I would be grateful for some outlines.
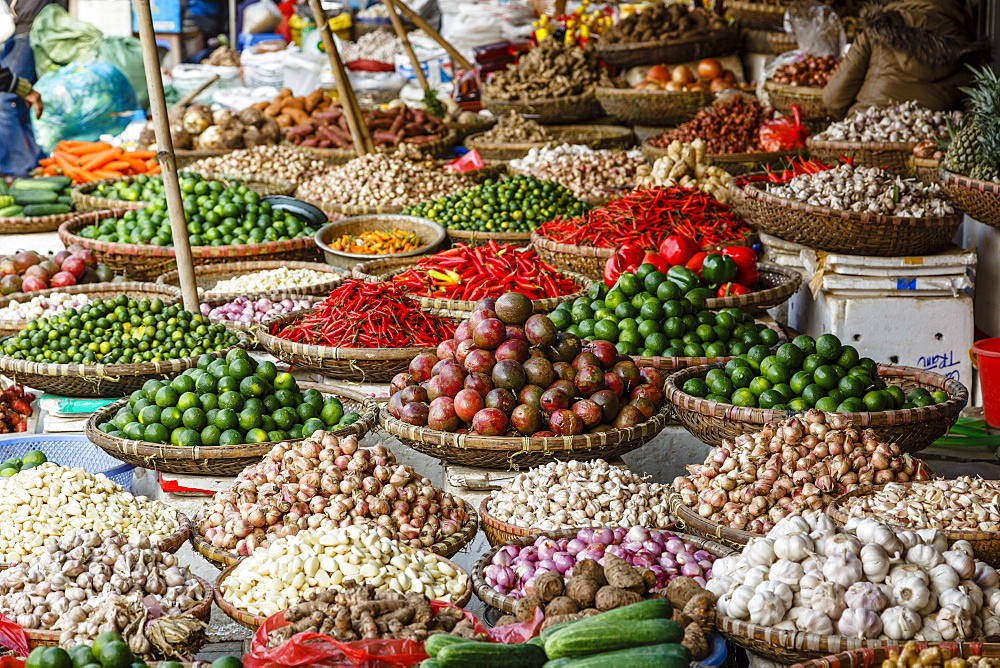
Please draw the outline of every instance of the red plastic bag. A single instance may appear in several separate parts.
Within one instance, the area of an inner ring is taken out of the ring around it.
[[[481,168],[485,165],[477,149],[473,149],[468,151],[463,155],[443,165],[442,169],[449,172],[460,173],[470,171]]]
[[[423,648],[423,643],[409,640],[362,640],[343,643],[317,633],[305,633],[297,634],[280,646],[272,649],[267,648],[268,632],[286,626],[283,612],[279,612],[266,620],[253,636],[250,651],[243,659],[244,668],[293,668],[298,666],[379,668],[416,665],[428,657]],[[470,612],[463,610],[464,617],[472,622],[477,633],[487,634],[487,630]],[[431,601],[430,605],[435,611],[454,606],[440,601]]]
[[[544,615],[540,607],[536,607],[533,619],[527,622],[518,622],[506,625],[491,628],[488,632],[488,638],[490,642],[500,644],[518,644],[526,642],[537,635],[540,628],[544,620]]]
[[[793,119],[785,116],[769,122],[761,126],[759,130],[759,136],[762,147],[767,152],[772,152],[805,148],[805,141],[809,134],[808,129],[802,125],[798,105],[792,105]]]
[[[0,644],[7,648],[18,652],[20,656],[27,656],[30,651],[24,630],[14,621],[0,613]],[[8,664],[0,663],[0,668],[14,664]]]

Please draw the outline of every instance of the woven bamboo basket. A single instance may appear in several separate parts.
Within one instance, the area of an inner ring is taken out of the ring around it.
[[[66,247],[76,243],[91,251],[100,263],[107,265],[117,274],[122,272],[131,280],[153,280],[161,274],[177,269],[173,247],[106,242],[81,237],[76,232],[86,226],[97,223],[106,218],[118,218],[125,214],[124,210],[109,210],[76,215],[59,226],[59,238]],[[319,258],[319,252],[312,237],[302,237],[291,240],[226,246],[197,246],[191,248],[195,266],[241,261],[290,260],[311,261]]]
[[[250,340],[247,349],[260,349],[260,345],[252,334],[253,328],[261,323],[246,323],[238,321],[210,318],[210,322],[222,324],[231,329],[238,330],[247,334]],[[326,296],[312,295],[303,295],[284,293],[269,293],[264,296],[272,301],[279,301],[287,299],[308,301],[312,305],[324,300]],[[214,308],[232,302],[235,298],[229,297],[220,297],[222,298],[202,299],[201,304]]]
[[[831,121],[830,113],[823,102],[824,87],[816,87],[798,86],[781,84],[768,79],[765,83],[764,87],[771,105],[775,110],[783,114],[791,114],[792,105],[798,105],[801,119],[805,121]]]
[[[730,187],[736,209],[750,225],[759,231],[818,250],[856,255],[889,256],[920,256],[934,253],[949,245],[962,220],[961,212],[941,217],[917,218],[862,214],[843,210],[835,210],[777,197],[766,192],[755,184],[749,184],[741,189],[734,185]]]
[[[574,536],[580,531],[576,528],[539,532],[518,537],[499,545],[495,545],[476,562],[471,575],[474,590],[478,598],[488,606],[507,614],[513,614],[518,600],[513,597],[501,594],[489,586],[484,577],[484,571],[498,551],[507,544],[523,547],[532,544],[541,536],[556,539]],[[700,537],[675,532],[679,538],[720,558],[737,554],[734,550]]]
[[[540,148],[550,142],[558,144],[564,143],[585,145],[593,149],[624,149],[633,146],[635,142],[635,136],[630,128],[610,125],[567,125],[545,128],[550,138],[539,142],[492,142],[483,138],[483,133],[473,134],[466,138],[464,146],[469,149],[476,149],[484,160],[507,161],[524,157],[533,148]]]
[[[237,149],[201,149],[197,150],[184,149],[175,151],[176,164],[179,169],[205,158],[221,156],[231,153]]]
[[[338,348],[296,343],[279,338],[271,333],[302,317],[303,312],[278,317],[268,321],[255,331],[256,338],[268,353],[299,370],[317,373],[330,378],[363,382],[388,382],[398,373],[406,371],[412,358],[421,353],[434,353],[437,347],[383,348]]]
[[[316,296],[325,296],[343,280],[344,274],[335,268],[320,262],[273,261],[246,261],[195,266],[195,277],[199,295],[211,300],[224,299],[231,300],[241,296],[253,299],[270,296],[275,291],[223,293],[215,294],[208,293],[216,284],[224,280],[257,272],[283,268],[292,269],[304,269],[326,274],[330,277],[321,283],[305,286],[291,286],[281,289],[281,295]],[[176,269],[157,276],[156,284],[173,287],[179,290],[179,274]]]
[[[725,54],[741,46],[741,39],[735,25],[712,33],[676,39],[634,43],[606,44],[599,39],[596,45],[596,52],[603,61],[609,64],[624,68],[663,63],[687,62]]]
[[[760,263],[758,267],[758,273],[771,287],[744,295],[734,295],[722,298],[711,298],[706,300],[705,309],[712,310],[719,310],[723,308],[737,308],[746,313],[755,314],[762,313],[787,301],[800,288],[803,276],[796,271],[783,266]]]
[[[562,437],[491,437],[445,432],[407,424],[391,416],[385,407],[379,414],[380,426],[387,432],[415,450],[450,463],[494,469],[515,470],[569,457],[582,460],[609,459],[631,451],[645,444],[659,433],[670,420],[669,406],[665,403],[659,412],[650,419],[634,427],[615,429],[605,432]]]
[[[286,141],[284,145],[304,151],[333,164],[344,164],[358,157],[357,152],[353,149],[325,148],[302,146]],[[439,138],[422,144],[416,144],[423,154],[437,158],[445,156],[457,141],[457,133],[453,130],[447,130],[445,134]],[[391,154],[396,152],[396,147],[377,147],[376,152]]]
[[[941,161],[936,159],[921,158],[913,156],[913,166],[912,170],[916,178],[922,182],[930,184],[936,184],[940,185],[942,183],[941,174]]]
[[[0,217],[0,234],[20,234],[48,232],[59,229],[60,225],[79,214],[72,212],[70,213],[33,217]]]
[[[190,357],[134,364],[58,364],[33,362],[0,355],[0,373],[17,383],[57,395],[80,397],[107,397],[124,396],[140,388],[148,379],[170,379],[187,369],[196,366],[199,357]],[[245,348],[248,342],[247,336],[240,332],[231,330],[233,335],[238,337],[238,342],[231,347],[209,353],[219,357],[232,348]]]
[[[692,367],[727,362],[736,356],[714,357],[674,357],[652,356],[632,356],[633,361],[640,367],[647,367],[670,372]],[[777,333],[778,339],[776,346],[788,342],[788,338],[784,331],[779,324],[772,320],[766,322],[758,320],[754,321],[759,325],[763,324]],[[710,308],[706,305],[706,309]]]
[[[266,617],[259,616],[237,609],[223,597],[222,584],[239,564],[239,562],[226,567],[220,574],[214,584],[214,598],[217,605],[226,615],[245,628],[256,630],[264,623]],[[454,604],[459,607],[465,607],[471,599],[474,588],[470,585],[465,593]],[[464,573],[468,575],[465,570],[449,559],[437,554],[432,555],[452,567],[457,573]],[[426,553],[426,550],[413,550],[417,552]]]
[[[782,30],[784,22],[784,15],[787,5],[783,4],[771,4],[746,0],[733,0],[726,4],[726,9],[742,27],[760,30]]]
[[[179,511],[175,511],[177,516],[178,524],[178,529],[168,536],[165,537],[156,544],[156,548],[162,552],[174,554],[189,539],[192,529],[192,524],[188,517]]]
[[[950,396],[947,402],[925,407],[877,412],[846,413],[847,418],[859,429],[872,428],[882,442],[895,442],[901,451],[913,453],[927,447],[947,432],[957,419],[960,412],[968,402],[968,391],[961,383],[943,375],[911,367],[879,365],[878,374],[886,383],[900,386],[904,391],[917,387],[944,391]],[[686,380],[693,378],[703,378],[711,368],[723,368],[723,363],[681,369],[667,378],[664,390],[666,401],[672,404],[677,418],[688,431],[708,445],[714,447],[741,434],[757,431],[767,423],[780,421],[789,415],[785,411],[743,407],[711,401],[686,394],[680,389]]]
[[[996,567],[1000,564],[1000,534],[993,532],[970,530],[947,530],[932,526],[925,526],[917,528],[932,528],[941,532],[947,539],[950,544],[963,539],[971,544],[977,559]],[[851,491],[840,496],[831,504],[827,507],[826,511],[838,524],[845,525],[853,515],[847,511],[843,504],[850,498],[868,495],[884,488],[884,486],[869,487],[869,486]],[[875,517],[867,513],[862,516],[872,518],[901,530],[915,530],[911,527],[895,524],[882,515]],[[895,485],[910,486],[914,483],[893,483]]]
[[[167,445],[110,436],[99,429],[100,425],[113,419],[118,410],[128,403],[126,398],[97,410],[88,420],[85,429],[87,438],[110,455],[133,465],[153,470],[184,475],[200,475],[231,476],[239,474],[246,467],[256,463],[270,451],[277,442],[270,442],[229,446],[202,446],[194,448]],[[342,400],[346,412],[357,411],[362,415],[355,423],[331,432],[337,436],[355,434],[360,438],[373,429],[377,421],[378,409],[374,401],[364,394],[349,388],[333,388],[329,386],[301,382],[302,389],[314,388],[325,394],[336,396]],[[296,444],[305,439],[287,441]]]
[[[396,214],[356,216],[329,223],[318,230],[315,236],[317,246],[322,250],[327,263],[344,270],[351,270],[358,262],[373,261],[384,259],[409,258],[435,253],[446,240],[447,234],[445,230],[439,223],[422,217]],[[421,245],[413,250],[388,254],[369,254],[351,253],[331,248],[329,243],[343,235],[355,235],[374,230],[386,231],[396,229],[415,234],[419,237]]]
[[[472,247],[487,245],[492,240],[502,244],[511,244],[524,247],[530,245],[532,232],[488,232],[471,230],[460,230],[448,228],[447,233],[451,243],[463,243]]]
[[[412,267],[424,258],[408,258],[396,260],[374,260],[356,265],[352,271],[352,276],[363,280],[376,281],[388,280]],[[531,300],[534,313],[546,313],[555,309],[561,302],[573,300],[581,296],[593,281],[587,277],[569,272],[562,272],[578,286],[579,290],[571,294],[552,298]],[[474,311],[476,301],[456,300],[415,296],[423,308],[444,310],[457,313]]]
[[[71,188],[71,193],[76,211],[80,213],[117,209],[122,210],[137,210],[147,205],[147,201],[129,201],[98,197],[90,194],[101,185],[119,182],[130,183],[136,179],[133,175],[119,178],[98,180]],[[249,175],[239,176],[198,174],[206,180],[221,180],[227,183],[240,182],[262,196],[275,195],[290,195],[295,189],[295,183],[260,175]]]
[[[207,623],[210,619],[212,603],[217,597],[212,584],[197,576],[191,576],[202,585],[204,592],[203,598],[186,614]],[[34,649],[38,647],[59,647],[59,639],[62,632],[57,630],[29,629],[24,629],[29,649]]]
[[[667,126],[678,125],[691,119],[699,110],[711,104],[715,94],[700,91],[684,92],[675,92],[656,90],[639,90],[628,88],[604,87],[596,87],[595,93],[598,101],[606,114],[627,123],[650,126]]]
[[[27,293],[16,293],[0,298],[0,309],[6,308],[13,299],[23,303],[37,297],[42,297],[57,293],[85,295],[92,299],[97,298],[114,298],[122,294],[137,299],[161,299],[167,307],[180,301],[180,290],[172,286],[158,285],[154,283],[123,282],[121,283],[95,283],[83,284],[61,288],[53,288]],[[0,319],[0,336],[10,335],[24,329],[30,321],[22,320]]]
[[[480,116],[483,120],[472,123],[463,123],[446,121],[445,126],[450,130],[456,132],[456,141],[460,142],[470,135],[486,131],[495,125],[496,119],[488,119]]]
[[[778,55],[797,49],[797,42],[792,34],[784,32],[779,28],[775,30],[748,29],[744,30],[746,52]]]
[[[840,164],[841,157],[853,159],[855,165],[882,168],[892,174],[908,177],[913,177],[912,153],[916,143],[862,142],[823,140],[819,134],[807,138],[806,143],[810,156],[828,164]]]
[[[959,207],[973,219],[993,227],[1000,227],[1000,183],[987,182],[941,170],[942,186],[952,200]]]
[[[702,517],[695,511],[685,504],[678,493],[671,491],[668,495],[668,502],[671,515],[678,523],[681,528],[693,535],[705,538],[740,551],[750,540],[762,536],[750,532],[734,529],[714,522]]]
[[[458,532],[447,537],[442,541],[423,549],[429,552],[448,558],[452,557],[473,541],[478,530],[479,522],[478,516],[474,508],[467,502],[463,501],[466,512],[469,514],[469,518]],[[191,541],[193,548],[207,560],[219,569],[223,569],[239,562],[243,558],[232,552],[212,546],[200,533],[194,524],[191,533]]]
[[[542,124],[561,124],[585,122],[601,116],[602,109],[593,92],[593,91],[582,94],[556,98],[510,101],[493,99],[484,93],[482,100],[482,106],[499,118],[509,111],[516,111],[522,116]]]
[[[778,168],[793,158],[806,155],[807,151],[803,149],[794,149],[785,151],[727,154],[712,154],[706,156],[710,163],[724,170],[730,174],[736,176],[756,171],[761,171],[767,167]],[[668,155],[668,149],[654,146],[649,138],[641,144],[641,151],[651,162]]]
[[[873,647],[844,651],[814,659],[802,659],[800,663],[793,664],[790,668],[880,668],[893,650],[902,651],[902,647],[898,645],[891,646]],[[950,651],[952,656],[965,658],[980,657],[996,659],[1000,657],[1000,642],[917,642],[918,650],[935,647]]]

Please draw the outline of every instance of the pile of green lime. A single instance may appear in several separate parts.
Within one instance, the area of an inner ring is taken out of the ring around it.
[[[164,189],[162,177],[158,175],[139,174],[131,179],[118,179],[108,182],[98,183],[90,194],[97,197],[114,200],[134,202],[147,202],[164,195]],[[198,174],[180,172],[178,176],[183,179],[204,180]]]
[[[574,334],[585,340],[606,340],[614,343],[620,353],[628,355],[675,357],[725,357],[744,354],[755,346],[773,347],[779,342],[778,334],[766,326],[755,323],[753,317],[737,309],[729,308],[714,312],[701,309],[705,301],[684,297],[680,287],[650,265],[643,265],[651,270],[622,274],[614,287],[610,291],[604,283],[596,282],[590,285],[585,296],[561,303],[549,316],[558,330]]]
[[[238,343],[240,339],[221,323],[212,323],[207,317],[184,310],[181,305],[166,306],[161,299],[133,299],[124,294],[111,299],[96,299],[88,304],[44,319],[28,322],[25,329],[5,341],[2,350],[6,356],[42,363],[124,364],[161,361],[195,356],[229,347]]]
[[[215,246],[269,242],[314,236],[316,229],[301,221],[291,213],[282,209],[274,209],[269,202],[263,202],[260,195],[243,184],[225,184],[220,181],[199,179],[190,175],[181,182],[184,209],[191,246]],[[139,210],[126,212],[121,218],[107,218],[82,228],[78,233],[82,237],[110,242],[165,246],[173,246],[170,223],[164,195],[149,200],[147,205]]]
[[[582,216],[589,208],[588,204],[576,198],[568,188],[553,181],[541,180],[531,176],[518,175],[498,181],[488,180],[479,186],[461,191],[456,194],[407,208],[402,213],[431,219],[450,229],[486,232],[529,232],[539,225],[561,216],[570,218]]]
[[[131,395],[127,405],[120,408],[112,419],[99,425],[99,429],[112,436],[133,440],[187,447],[249,444],[281,441],[308,437],[318,430],[334,430],[353,424],[361,417],[358,412],[346,412],[338,397],[323,397],[315,388],[301,391],[290,373],[280,372],[272,362],[257,362],[242,349],[232,349],[224,359],[206,355],[200,358],[196,367],[169,381],[149,380]]]
[[[10,477],[21,471],[34,468],[49,461],[44,453],[38,450],[30,450],[21,457],[11,457],[0,463],[0,477]]]
[[[147,668],[147,663],[134,655],[120,634],[113,632],[105,632],[98,635],[91,645],[77,645],[67,651],[59,647],[38,647],[29,654],[25,663],[26,668]],[[242,661],[238,657],[228,656],[217,659],[211,664],[211,668],[242,668]],[[176,661],[168,661],[158,663],[160,668],[182,668],[184,664]]]
[[[905,392],[899,387],[887,384],[878,376],[876,363],[871,358],[861,358],[853,346],[843,344],[834,334],[824,334],[816,339],[802,335],[772,351],[765,346],[755,346],[747,352],[727,362],[724,367],[710,369],[704,378],[689,378],[681,387],[682,391],[691,395],[738,406],[782,410],[802,411],[813,408],[826,412],[874,412],[927,406],[949,400],[948,393],[917,388]]]

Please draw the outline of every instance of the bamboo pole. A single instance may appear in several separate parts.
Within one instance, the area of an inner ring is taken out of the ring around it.
[[[171,109],[185,107],[189,104],[199,95],[210,86],[220,79],[220,74],[216,74],[201,84],[195,89],[190,92],[171,106]]]
[[[405,50],[413,67],[416,78],[422,89],[426,91],[429,87],[427,80],[422,70],[421,65],[413,49],[401,20],[398,15],[394,0],[384,0],[384,4],[387,10],[390,20],[397,35],[402,42]]]
[[[177,169],[162,81],[150,6],[150,0],[135,0],[134,6],[136,11],[145,71],[150,100],[150,107],[153,118],[157,149],[157,158],[161,167],[168,214],[170,220],[174,252],[184,306],[187,311],[200,312],[199,301],[187,226],[178,178]]]
[[[325,49],[340,95],[341,105],[346,117],[356,152],[359,157],[376,151],[367,127],[364,123],[357,100],[332,34],[326,14],[322,7],[321,0],[310,0],[310,4],[318,28],[321,34]]]
[[[458,67],[465,70],[470,70],[474,69],[472,64],[448,41],[442,37],[438,31],[436,30],[401,0],[394,0],[396,7],[400,11],[418,28],[422,30],[438,43],[443,48],[444,48]]]

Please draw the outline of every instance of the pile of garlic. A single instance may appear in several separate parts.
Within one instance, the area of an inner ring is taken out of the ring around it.
[[[974,558],[971,544],[958,540],[949,547],[944,535],[935,530],[897,531],[872,519],[853,519],[846,528],[838,528],[826,514],[811,513],[780,520],[766,536],[751,540],[740,555],[716,560],[706,588],[717,596],[717,613],[763,626],[792,631],[866,639],[937,641],[959,641],[1000,633],[1000,581],[996,569]]]

